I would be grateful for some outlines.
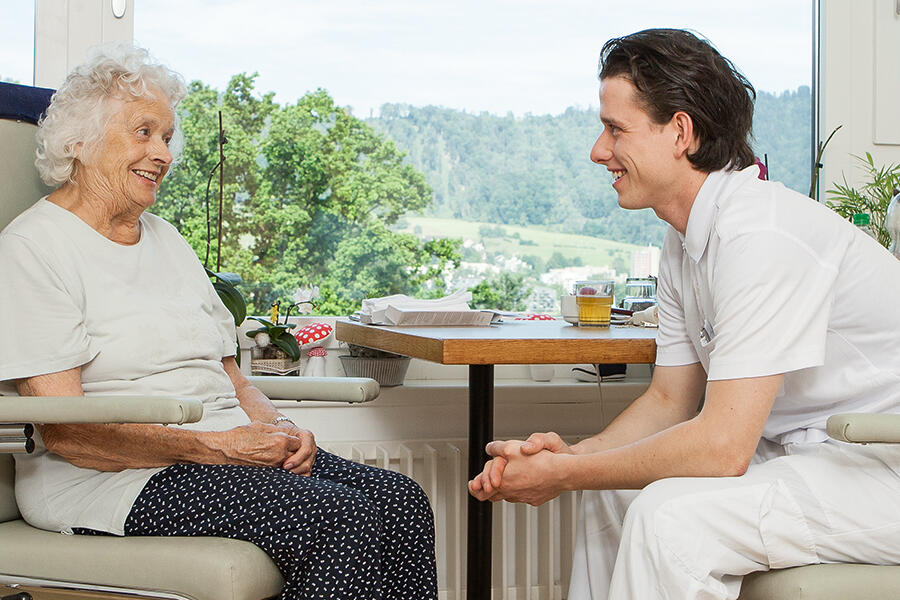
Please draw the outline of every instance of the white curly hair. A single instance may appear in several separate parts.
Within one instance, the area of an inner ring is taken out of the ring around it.
[[[82,152],[90,154],[104,137],[111,113],[106,101],[113,98],[132,100],[154,96],[148,88],[158,87],[167,97],[173,108],[187,95],[187,88],[182,77],[162,64],[156,63],[147,50],[122,42],[95,47],[85,62],[75,68],[53,95],[49,106],[39,123],[35,164],[42,180],[50,186],[57,187],[72,180],[76,165],[75,150],[77,144],[82,143]],[[171,154],[176,161],[183,146],[183,137],[176,111],[175,132],[169,146]]]

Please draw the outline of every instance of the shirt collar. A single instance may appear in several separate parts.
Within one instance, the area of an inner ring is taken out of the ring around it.
[[[748,176],[756,176],[758,168],[755,164],[741,171],[716,171],[709,173],[695,198],[690,212],[686,229],[682,241],[686,252],[694,262],[698,262],[706,250],[719,206],[718,201],[727,195],[729,187]]]

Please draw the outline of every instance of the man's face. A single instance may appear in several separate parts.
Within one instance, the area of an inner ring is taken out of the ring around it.
[[[614,178],[613,186],[618,195],[618,202],[621,207],[628,209],[657,208],[667,201],[677,183],[677,165],[675,147],[677,132],[671,123],[663,125],[656,124],[637,102],[634,86],[629,79],[622,77],[612,77],[600,81],[600,116],[604,129],[592,148],[591,161],[606,166]]]

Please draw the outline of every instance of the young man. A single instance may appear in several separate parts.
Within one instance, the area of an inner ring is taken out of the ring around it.
[[[600,434],[570,447],[554,433],[535,433],[525,441],[491,442],[485,470],[468,484],[477,499],[542,503],[569,489],[587,490],[583,495],[569,599],[737,598],[742,576],[754,571],[822,562],[900,563],[900,446],[859,446],[830,441],[825,432],[826,417],[837,412],[900,412],[900,263],[873,240],[823,206],[776,183],[760,181],[749,141],[755,92],[745,78],[707,42],[681,30],[648,30],[607,42],[602,51],[600,69],[601,132],[590,158],[612,172],[620,206],[627,209],[650,208],[670,226],[661,256],[657,363],[649,389]]]

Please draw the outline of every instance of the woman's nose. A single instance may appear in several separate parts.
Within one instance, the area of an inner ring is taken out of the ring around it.
[[[168,165],[172,163],[173,157],[169,148],[165,141],[160,139],[154,143],[153,152],[151,159],[163,165]]]
[[[598,137],[593,146],[590,154],[590,158],[594,163],[601,164],[611,159],[611,151],[604,138],[606,137],[604,132]]]

